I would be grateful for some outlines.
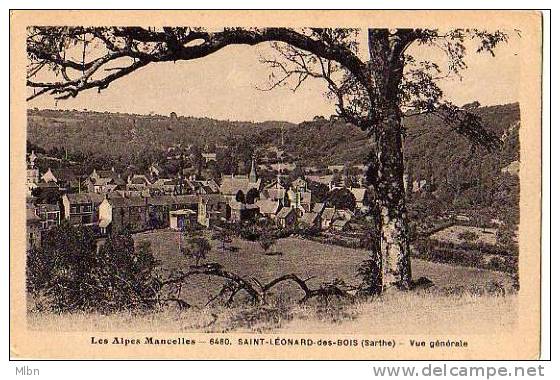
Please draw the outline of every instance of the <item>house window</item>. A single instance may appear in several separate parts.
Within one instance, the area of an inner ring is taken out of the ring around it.
[[[69,212],[73,213],[77,213],[78,211],[78,206],[71,206],[70,210],[72,210]]]
[[[84,205],[83,208],[83,212],[91,212],[92,210],[92,206],[90,205]]]

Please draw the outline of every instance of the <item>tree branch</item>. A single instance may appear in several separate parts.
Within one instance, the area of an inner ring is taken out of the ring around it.
[[[56,72],[70,69],[83,72],[79,79],[71,80],[65,74],[66,80],[46,83],[27,83],[32,87],[50,88],[40,93],[61,94],[60,99],[76,96],[79,92],[95,87],[101,89],[105,88],[113,81],[150,63],[199,59],[230,45],[254,45],[264,42],[278,41],[287,43],[299,49],[311,52],[326,59],[335,61],[345,67],[361,80],[367,81],[364,64],[351,50],[342,44],[329,43],[289,28],[256,28],[252,29],[228,28],[218,32],[213,32],[192,28],[163,28],[159,30],[139,27],[77,28],[33,27],[28,32],[27,46],[28,58],[32,61],[44,61],[49,63],[49,67]],[[79,62],[61,57],[61,52],[69,48],[70,42],[85,41],[85,35],[93,37],[89,44],[99,40],[107,51],[103,56],[87,61]],[[113,75],[95,81],[90,81],[93,74],[101,67],[115,60],[124,57],[135,58],[135,63]],[[301,72],[300,85],[307,75]],[[198,39],[201,43],[192,45]]]

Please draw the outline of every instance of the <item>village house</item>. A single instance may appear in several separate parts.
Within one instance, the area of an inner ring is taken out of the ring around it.
[[[199,196],[195,195],[165,195],[163,196],[153,196],[148,199],[148,205],[149,209],[148,211],[150,228],[160,228],[169,226],[169,213],[172,211],[184,209],[189,209],[196,212],[198,208]]]
[[[71,193],[63,195],[62,200],[64,212],[64,217],[73,225],[96,225],[98,221],[98,208],[102,201],[105,199],[103,195],[95,193]]]
[[[61,220],[61,212],[59,204],[50,204],[44,203],[42,204],[38,204],[34,206],[34,211],[36,215],[40,218],[41,222],[41,229],[49,229],[60,224]]]
[[[110,232],[117,233],[125,229],[132,231],[139,231],[145,229],[149,226],[148,203],[148,198],[137,197],[125,198],[116,197],[114,198],[105,198],[99,206],[99,227],[102,233],[108,233]]]
[[[188,208],[196,211],[197,197],[192,195],[185,196],[163,195],[149,197],[148,206],[149,222],[150,228],[164,228],[169,226],[169,212],[175,210]]]
[[[244,199],[248,192],[254,189],[260,192],[261,184],[261,179],[257,176],[254,159],[253,158],[250,171],[248,175],[222,175],[221,180],[221,184],[219,189],[220,193],[230,200],[235,200],[241,193]]]
[[[102,194],[124,189],[126,184],[124,180],[115,172],[114,167],[110,170],[96,170],[95,168],[86,181],[86,185],[88,192],[92,192]]]
[[[286,189],[281,185],[279,178],[271,183],[266,185],[261,192],[261,199],[266,199],[272,201],[278,201],[282,207],[284,205],[286,194]]]
[[[270,219],[275,219],[276,215],[281,208],[281,204],[279,200],[265,199],[259,199],[255,204],[259,209],[259,213],[263,216]]]
[[[134,197],[126,198],[116,197],[104,199],[99,208],[100,227],[102,233],[119,232],[126,228],[132,231],[138,231],[147,229],[162,228],[170,226],[170,216],[173,212],[189,210],[195,215],[195,221],[202,226],[209,227],[216,219],[229,219],[229,209],[225,198],[220,195],[167,195],[147,197]],[[179,219],[188,214],[184,212],[175,214]]]
[[[60,190],[65,190],[67,191],[73,188],[79,188],[81,184],[78,176],[74,172],[73,168],[58,168],[54,169],[48,168],[48,170],[42,175],[41,179],[46,183],[50,182],[55,183]]]
[[[127,191],[128,190],[137,190],[135,191],[149,190],[149,189],[152,184],[151,182],[146,175],[140,174],[134,174],[130,176],[129,177],[126,186]]]
[[[321,217],[319,213],[313,212],[306,212],[308,213],[304,213],[300,220],[300,223],[305,226],[319,228],[321,227]]]
[[[202,153],[202,157],[204,160],[204,161],[206,164],[212,161],[216,162],[217,160],[217,154],[212,152],[208,152],[206,153]]]
[[[311,211],[311,191],[308,190],[307,186],[307,182],[303,178],[299,178],[292,182],[290,188],[287,192],[287,196],[290,207],[298,210],[299,216],[303,215],[303,213]]]
[[[323,211],[321,217],[321,229],[324,230],[329,229],[333,220],[335,216],[336,210],[334,207],[325,207]]]
[[[170,228],[176,230],[183,231],[190,228],[195,225],[196,225],[197,221],[197,214],[195,211],[188,209],[182,209],[178,210],[174,210],[169,213],[169,224]]]
[[[28,250],[34,248],[40,247],[41,241],[41,220],[35,213],[32,208],[26,206],[26,225],[27,229],[26,238],[26,249]]]
[[[230,216],[229,220],[232,222],[240,222],[248,220],[255,220],[259,212],[259,207],[255,204],[248,204],[241,202],[233,201],[229,200],[228,204],[230,208]]]
[[[290,207],[283,207],[278,213],[276,217],[277,223],[279,227],[284,228],[294,227],[297,222],[297,215],[295,209]]]
[[[209,194],[205,195],[198,195],[197,221],[201,226],[209,227],[218,220],[223,221],[228,221],[231,217],[231,209],[225,197],[219,194]]]
[[[39,181],[39,170],[36,166],[35,160],[36,162],[37,157],[33,151],[27,156],[27,170],[26,175],[27,195],[31,196],[33,190],[37,188]]]
[[[160,178],[150,185],[150,193],[156,195],[168,195],[179,194],[181,191],[181,181],[176,178],[172,179],[166,178]]]
[[[194,188],[194,191],[198,194],[218,194],[220,191],[220,186],[212,179],[205,180],[201,180],[193,179],[191,182]]]

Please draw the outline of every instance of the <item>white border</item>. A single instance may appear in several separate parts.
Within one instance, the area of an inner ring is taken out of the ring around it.
[[[185,363],[155,362],[132,363],[120,362],[8,362],[8,263],[9,223],[8,219],[9,201],[9,131],[9,87],[6,78],[1,90],[4,123],[2,131],[4,138],[0,140],[0,146],[5,158],[0,165],[0,176],[2,180],[0,191],[3,201],[1,207],[2,254],[1,271],[5,284],[1,293],[5,312],[1,314],[1,324],[0,373],[8,378],[15,377],[15,366],[26,365],[40,369],[43,377],[57,379],[74,378],[78,376],[83,379],[111,378],[140,376],[144,378],[155,378],[163,376],[176,376],[181,378],[220,377],[251,379],[266,379],[306,378],[339,379],[364,375],[368,378],[374,376],[371,367],[383,363],[359,362],[192,362]],[[556,295],[560,294],[557,281],[552,284],[549,276],[551,245],[550,229],[551,225],[551,184],[556,194],[560,194],[560,161],[558,148],[552,153],[554,172],[551,183],[550,168],[551,139],[550,98],[550,56],[549,39],[553,36],[557,47],[560,40],[557,26],[552,26],[549,35],[550,12],[544,11],[543,101],[543,135],[542,154],[543,186],[542,277],[542,359],[549,359],[551,355],[549,348],[551,335],[550,325],[551,321],[549,313],[551,306],[549,302],[552,286]],[[494,1],[490,3],[478,0],[462,1],[433,1],[420,3],[416,1],[363,1],[347,0],[343,2],[287,0],[280,2],[247,1],[235,1],[235,6],[242,9],[261,8],[269,9],[284,8],[308,9],[339,8],[342,3],[347,8],[417,8],[421,5],[427,8],[463,8],[472,9],[488,7],[497,8],[551,8],[557,3],[552,1],[534,1],[530,3],[518,1]],[[45,0],[23,1],[3,1],[2,25],[5,57],[0,63],[4,77],[8,78],[9,66],[8,55],[9,37],[8,8],[90,8],[95,9],[112,8],[117,5],[114,0],[80,1],[61,0],[47,4]],[[197,5],[178,1],[142,2],[126,0],[117,3],[121,8],[179,8]],[[207,1],[200,3],[204,9],[228,8],[234,5],[226,1]],[[545,363],[545,375],[560,374],[560,367],[553,363]],[[552,51],[553,67],[560,67],[558,48]],[[554,76],[552,85],[553,93],[558,90],[558,76]],[[509,367],[531,363],[510,363],[495,363]],[[559,104],[556,98],[556,107],[551,111],[557,120]],[[427,362],[409,363],[421,369]],[[470,362],[466,365],[489,365],[490,363]],[[557,243],[558,234],[554,234],[552,242]],[[552,138],[558,138],[558,132],[554,131]],[[407,363],[399,362],[392,365],[400,366]],[[556,305],[552,309],[553,314],[557,312]]]

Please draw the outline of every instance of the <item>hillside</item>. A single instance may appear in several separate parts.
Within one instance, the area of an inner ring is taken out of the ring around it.
[[[168,148],[179,144],[183,147],[194,145],[212,150],[216,146],[228,146],[233,150],[227,159],[247,155],[247,150],[261,149],[280,146],[282,130],[284,138],[283,150],[291,159],[304,165],[322,166],[345,163],[362,164],[367,157],[369,144],[366,133],[340,120],[319,118],[298,124],[276,121],[257,123],[233,121],[223,121],[204,118],[155,116],[74,111],[30,110],[28,114],[28,139],[30,143],[56,154],[64,150],[80,159],[85,157],[110,164],[126,162],[144,166],[163,156]],[[405,156],[407,160],[407,171],[411,180],[425,180],[452,187],[457,191],[468,189],[485,178],[499,176],[501,169],[519,159],[519,104],[508,104],[499,106],[481,107],[474,110],[483,120],[487,128],[502,138],[504,144],[501,150],[489,152],[479,148],[473,150],[469,141],[455,133],[436,116],[426,115],[407,117],[404,122],[407,132],[405,140]]]
[[[101,157],[132,163],[138,160],[149,161],[159,156],[170,147],[178,145],[185,147],[192,145],[213,149],[214,145],[230,144],[232,140],[251,135],[257,135],[271,129],[276,130],[293,127],[290,123],[273,121],[259,123],[217,120],[206,118],[154,116],[129,114],[47,110],[28,110],[28,141],[48,151],[66,149],[70,155]]]
[[[319,119],[298,124],[274,121],[258,123],[231,121],[222,121],[205,118],[155,116],[71,111],[29,110],[28,115],[28,141],[47,150],[65,148],[70,153],[78,152],[90,155],[122,157],[129,155],[135,157],[151,152],[161,152],[176,144],[207,146],[230,144],[239,140],[249,140],[254,147],[280,144],[282,127],[284,131],[284,150],[295,159],[310,164],[362,163],[368,152],[367,136],[364,132],[339,120]],[[416,169],[423,173],[427,170],[426,157],[433,161],[448,160],[451,152],[454,161],[461,162],[475,158],[482,153],[471,154],[469,142],[460,136],[452,133],[447,133],[448,128],[436,116],[422,115],[405,118],[407,133],[405,144],[406,157],[418,164]],[[481,116],[490,130],[501,136],[519,121],[519,110],[518,103],[498,106],[481,107],[473,111]],[[510,130],[504,151],[496,153],[500,165],[505,166],[518,158],[518,146],[516,130]],[[442,176],[443,171],[437,171],[436,176]]]

